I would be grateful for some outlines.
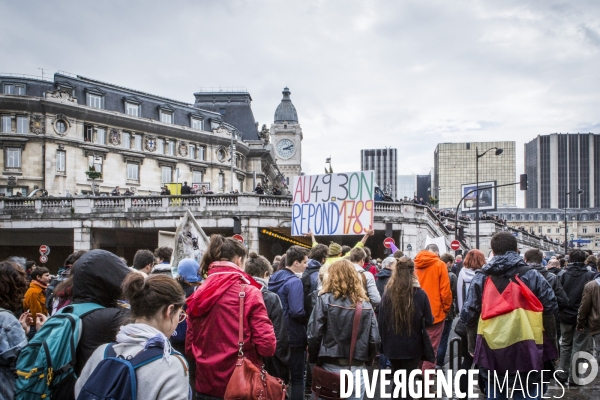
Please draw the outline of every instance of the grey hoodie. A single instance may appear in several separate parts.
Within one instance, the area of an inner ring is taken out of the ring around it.
[[[472,280],[474,277],[476,272],[468,268],[461,268],[458,278],[457,287],[457,295],[459,314],[462,308]]]

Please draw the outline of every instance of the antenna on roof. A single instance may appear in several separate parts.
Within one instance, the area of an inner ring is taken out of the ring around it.
[[[42,73],[42,80],[44,80],[44,68],[37,67],[39,68],[37,69],[40,69]]]

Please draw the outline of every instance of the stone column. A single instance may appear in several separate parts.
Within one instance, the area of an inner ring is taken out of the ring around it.
[[[74,244],[73,242],[74,251],[84,250],[88,251],[92,249],[92,245],[91,228],[89,227],[79,227],[74,229]]]
[[[248,250],[250,252],[255,252],[260,255],[259,248],[259,230],[257,226],[251,226],[250,223],[252,220],[251,218],[248,222],[248,226],[243,229],[245,234],[245,238],[247,242]]]

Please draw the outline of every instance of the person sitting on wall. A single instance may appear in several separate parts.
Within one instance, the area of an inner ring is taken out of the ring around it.
[[[273,189],[273,195],[282,195],[282,192],[280,188],[276,185]]]
[[[120,187],[118,186],[116,186],[115,189],[112,190],[111,193],[112,196],[120,196]]]
[[[260,195],[264,194],[264,190],[261,185],[261,183],[258,183],[255,189],[255,193]]]
[[[166,186],[168,185],[164,185],[164,186],[161,190],[161,195],[171,195],[171,193],[168,187]]]

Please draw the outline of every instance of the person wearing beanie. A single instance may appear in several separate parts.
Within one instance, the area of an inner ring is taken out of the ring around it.
[[[334,262],[343,258],[342,253],[342,246],[334,242],[330,242],[328,254],[324,264],[322,265],[328,265]],[[370,228],[365,228],[365,234],[361,240],[355,244],[354,248],[364,248],[365,244],[369,237],[374,235],[375,230]],[[308,232],[303,235],[306,237],[311,237],[312,241],[312,248],[316,247],[318,244],[313,233],[309,230]]]

